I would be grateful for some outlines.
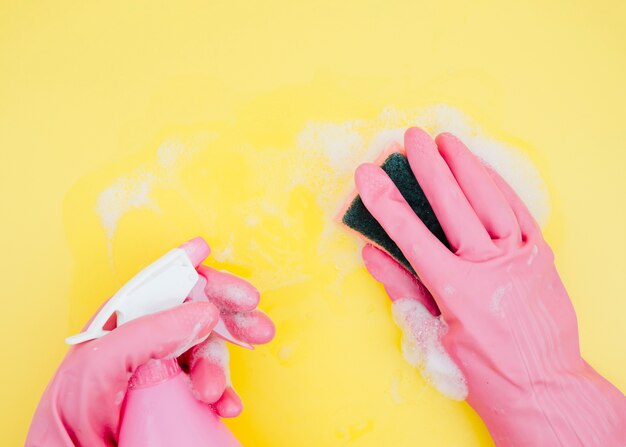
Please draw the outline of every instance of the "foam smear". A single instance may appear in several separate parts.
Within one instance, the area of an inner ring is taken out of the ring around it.
[[[402,343],[402,351],[407,362],[418,369],[426,381],[438,390],[443,395],[454,400],[463,400],[467,397],[468,391],[466,380],[459,368],[450,357],[442,345],[440,338],[446,328],[440,317],[435,317],[419,302],[412,299],[404,298],[393,302],[392,311],[394,319],[403,332]]]
[[[217,336],[211,334],[205,341],[192,351],[192,356],[189,363],[192,365],[200,358],[204,358],[217,365],[223,370],[229,385],[232,385],[230,370],[230,355],[225,341]]]
[[[130,175],[121,177],[115,180],[109,187],[102,191],[97,200],[96,208],[108,240],[112,240],[115,234],[118,223],[122,216],[134,209],[146,208],[159,209],[149,195],[155,182],[155,176],[150,172],[140,169]]]
[[[388,107],[376,119],[347,121],[342,123],[309,123],[298,136],[297,143],[305,162],[294,167],[294,181],[305,184],[317,192],[318,203],[329,217],[333,217],[338,207],[338,198],[348,193],[353,187],[353,175],[355,167],[362,162],[373,160],[394,141],[403,145],[403,134],[407,127],[419,126],[434,136],[442,132],[451,132],[459,138],[480,158],[495,169],[513,188],[526,204],[541,226],[545,224],[549,214],[549,204],[547,191],[539,173],[533,164],[519,149],[486,135],[479,126],[460,110],[446,105],[438,105],[410,111],[401,111]]]
[[[155,160],[138,166],[131,172],[116,179],[98,195],[96,209],[107,238],[109,246],[114,237],[120,220],[131,211],[141,209],[150,209],[158,212],[160,208],[152,196],[152,192],[156,187],[171,186],[176,182],[176,174],[178,170],[190,157],[196,150],[197,144],[202,141],[202,137],[188,145],[184,145],[181,141],[174,139],[166,141],[157,148]]]

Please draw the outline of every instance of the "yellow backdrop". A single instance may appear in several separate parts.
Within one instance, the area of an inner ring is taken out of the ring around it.
[[[210,263],[252,279],[262,292],[262,307],[277,321],[276,341],[251,353],[232,349],[233,379],[247,406],[243,416],[228,424],[246,446],[490,446],[485,426],[466,404],[444,399],[404,362],[385,294],[358,263],[359,242],[328,224],[333,200],[340,202],[352,159],[340,150],[365,144],[379,129],[410,124],[414,111],[448,103],[473,119],[489,136],[521,148],[538,168],[548,187],[551,214],[545,231],[577,311],[584,356],[621,389],[626,391],[626,286],[624,281],[626,242],[624,105],[626,101],[626,2],[508,2],[288,2],[0,2],[0,178],[2,266],[0,408],[1,445],[21,445],[38,398],[66,350],[62,338],[78,330],[97,306],[143,265],[189,237],[204,235],[216,251]],[[323,139],[328,152],[316,150]]]

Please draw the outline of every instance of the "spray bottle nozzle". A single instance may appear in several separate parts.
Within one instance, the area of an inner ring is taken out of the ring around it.
[[[199,279],[196,268],[209,253],[210,249],[204,240],[200,238],[196,238],[169,252],[142,270],[122,287],[112,298],[108,300],[84,331],[66,339],[66,343],[72,345],[81,343],[98,338],[110,332],[104,329],[105,324],[116,313],[118,326],[139,317],[172,308],[183,303],[187,298]],[[213,331],[222,338],[232,343],[250,349],[254,348],[247,343],[238,340],[234,337],[220,318]]]

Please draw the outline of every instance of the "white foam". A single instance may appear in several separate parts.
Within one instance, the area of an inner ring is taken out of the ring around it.
[[[129,212],[139,209],[151,209],[159,212],[159,207],[151,194],[155,187],[172,187],[176,182],[176,173],[183,163],[189,160],[192,154],[197,151],[198,145],[206,143],[207,137],[203,135],[198,135],[187,145],[176,139],[167,140],[157,148],[154,160],[141,164],[126,175],[120,176],[99,194],[96,204],[96,209],[108,240],[109,244],[114,237],[117,230],[120,219]]]
[[[234,250],[233,243],[234,239],[231,235],[231,237],[228,244],[219,250],[213,250],[212,253],[213,258],[220,262],[230,262],[234,261]]]
[[[292,357],[294,354],[296,350],[296,346],[293,342],[292,344],[288,344],[281,347],[278,352],[278,355],[281,359],[286,360]]]
[[[232,318],[237,327],[241,329],[246,329],[251,327],[256,324],[256,319],[250,313],[244,312],[237,312],[232,314]]]
[[[333,216],[337,209],[338,195],[352,189],[354,170],[359,163],[372,160],[393,142],[403,145],[403,135],[406,128],[412,126],[422,127],[434,136],[442,132],[450,132],[457,136],[480,158],[499,172],[518,194],[541,225],[546,224],[549,213],[549,204],[547,191],[538,171],[525,154],[515,147],[487,136],[477,124],[461,111],[448,105],[437,105],[431,107],[405,112],[390,107],[383,110],[377,118],[370,120],[356,120],[339,123],[310,122],[298,136],[297,141],[301,154],[299,166],[294,167],[294,182],[305,183],[316,192],[319,204],[328,215]]]
[[[407,362],[418,369],[426,381],[438,390],[443,395],[454,400],[464,400],[467,396],[468,390],[466,380],[461,371],[446,351],[441,342],[441,337],[447,328],[440,317],[435,317],[419,302],[412,299],[404,298],[393,302],[392,309],[394,319],[403,332],[402,343],[402,351]]]
[[[390,395],[393,402],[397,405],[399,405],[403,403],[403,399],[400,392],[400,378],[396,376],[392,377],[392,381],[390,389]]]
[[[181,157],[185,152],[185,148],[180,141],[174,140],[170,140],[161,145],[157,150],[157,156],[158,162],[162,167],[167,168],[171,168],[175,166],[178,162]]]
[[[150,195],[153,186],[155,182],[155,177],[152,173],[142,170],[138,170],[133,174],[116,179],[109,187],[102,191],[97,200],[96,208],[108,239],[111,240],[115,233],[119,221],[122,216],[133,209],[146,208],[157,208]]]
[[[340,124],[328,123],[309,123],[301,133],[297,136],[297,144],[300,149],[307,152],[322,150],[328,164],[334,171],[345,171],[354,167],[354,156],[359,153],[364,145],[364,140],[358,129],[358,122],[345,122]]]
[[[245,304],[250,302],[248,289],[244,285],[238,284],[229,284],[224,286],[221,292],[222,296],[227,298],[229,301],[239,305]]]
[[[212,360],[214,362],[224,367],[227,367],[229,362],[229,352],[224,340],[215,336],[210,336],[205,342],[194,351],[193,356],[193,360],[199,357]]]
[[[190,361],[192,364],[199,357],[207,359],[223,368],[228,384],[231,384],[231,378],[229,364],[229,360],[230,358],[228,348],[225,341],[219,337],[211,334],[208,339],[201,344],[198,348],[194,350]]]
[[[491,297],[490,309],[493,313],[502,315],[502,302],[503,300],[513,288],[513,284],[509,282],[495,289]]]

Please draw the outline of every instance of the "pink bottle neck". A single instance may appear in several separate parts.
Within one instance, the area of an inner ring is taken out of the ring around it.
[[[128,389],[130,390],[140,388],[149,387],[166,381],[173,377],[177,376],[182,371],[176,358],[172,358],[170,359],[153,359],[137,368],[129,381]]]

